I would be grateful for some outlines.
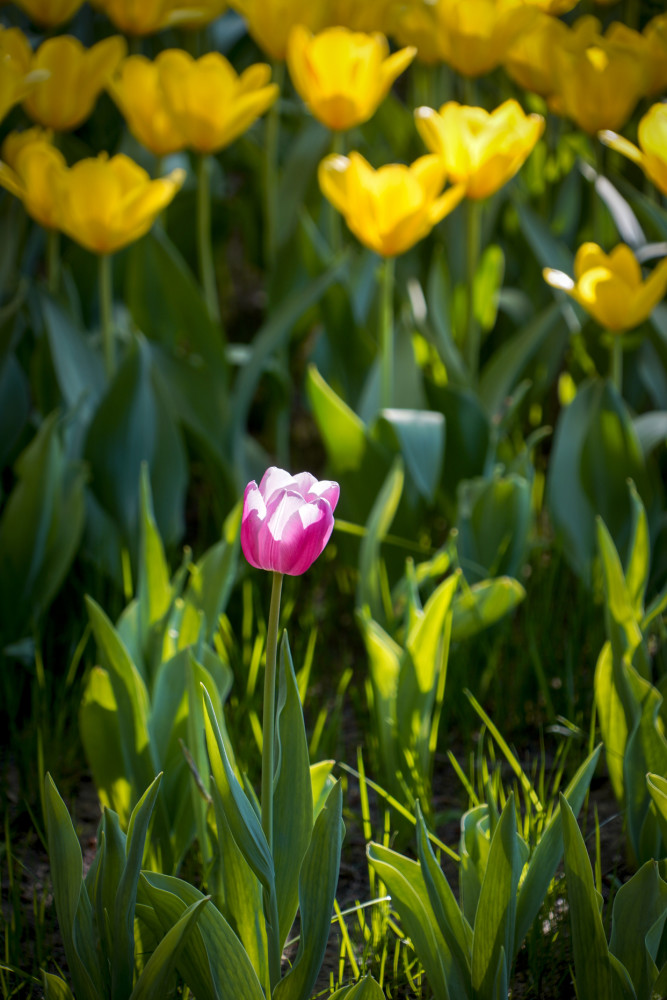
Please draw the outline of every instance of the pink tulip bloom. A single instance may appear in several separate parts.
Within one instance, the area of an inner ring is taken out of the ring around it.
[[[323,551],[332,533],[334,521],[333,515],[339,496],[339,484],[331,481],[318,481],[307,471],[294,476],[281,469],[272,466],[265,473],[258,487],[254,480],[245,489],[241,531],[241,544],[247,561],[256,568],[291,575],[302,575]]]

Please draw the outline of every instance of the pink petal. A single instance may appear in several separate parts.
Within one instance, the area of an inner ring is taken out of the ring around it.
[[[340,492],[340,488],[338,482],[325,480],[321,481],[314,480],[313,484],[310,488],[307,497],[308,501],[316,497],[326,499],[329,503],[333,513],[338,501]]]
[[[279,489],[283,489],[292,485],[294,481],[294,477],[289,473],[277,467],[271,467],[266,470],[263,476],[259,486],[260,493],[267,503],[274,493]]]
[[[302,472],[293,477],[293,487],[305,498],[306,498],[313,488],[318,482],[314,476],[308,472]]]
[[[279,550],[280,571],[289,575],[300,575],[306,571],[321,553],[329,540],[333,527],[334,520],[330,505],[326,500],[318,498],[298,508],[283,527]]]
[[[246,488],[244,495],[244,499],[241,528],[241,545],[245,556],[249,563],[256,568],[261,568],[258,544],[258,537],[260,528],[266,516],[266,507],[256,484],[253,480]]]

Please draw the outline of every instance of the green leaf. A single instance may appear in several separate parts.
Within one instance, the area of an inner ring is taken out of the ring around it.
[[[531,498],[532,486],[529,480],[515,474],[503,476],[496,474],[490,479],[476,479],[461,483],[458,492],[458,545],[459,557],[467,579],[476,582],[483,578],[504,575],[517,577],[523,564],[533,518]]]
[[[359,560],[359,581],[356,599],[357,608],[367,608],[374,619],[381,621],[385,618],[382,590],[380,563],[380,546],[392,523],[401,497],[404,481],[403,462],[397,457],[375,501],[366,525],[366,532],[361,545]]]
[[[129,996],[129,1000],[162,1000],[167,993],[171,978],[178,962],[179,956],[194,927],[201,916],[202,910],[210,900],[206,897],[189,906],[160,942],[148,961],[134,988]]]
[[[157,800],[162,774],[158,774],[135,807],[130,818],[126,844],[126,863],[117,887],[113,911],[112,995],[118,998],[128,996],[132,991],[135,960],[134,933],[135,907],[138,881],[141,869],[149,823]]]
[[[625,577],[628,594],[633,606],[636,618],[641,621],[644,611],[644,602],[649,575],[651,554],[648,522],[643,504],[634,485],[631,481],[629,487],[632,512],[632,528],[628,556],[625,569]]]
[[[658,944],[661,938],[667,917],[667,885],[660,876],[657,862],[649,859],[629,881],[620,887],[614,899],[609,950],[623,965],[631,978],[637,998],[651,997],[653,984],[658,975],[655,963]],[[649,934],[653,938],[654,948],[649,947]]]
[[[341,988],[337,990],[330,996],[329,1000],[384,1000],[385,994],[372,976],[368,975],[354,985]]]
[[[371,842],[367,848],[368,859],[389,892],[393,906],[399,914],[402,927],[409,938],[423,967],[436,1000],[457,1000],[458,995],[449,989],[447,961],[451,961],[451,955],[431,908],[428,892],[418,864],[381,845]]]
[[[313,804],[308,744],[297,682],[286,632],[284,633],[280,648],[279,679],[276,725],[278,755],[274,791],[273,857],[275,868],[275,882],[279,921],[279,943],[281,952],[298,909],[299,874],[303,860],[309,845],[313,826]]]
[[[298,950],[292,967],[276,985],[272,993],[273,1000],[308,1000],[320,970],[325,953],[330,929],[339,871],[342,840],[344,833],[342,818],[342,791],[340,782],[336,782],[314,824],[311,840],[299,873],[299,906],[301,925],[301,932]]]
[[[446,448],[441,483],[446,495],[452,502],[456,501],[458,487],[461,482],[485,474],[491,443],[491,426],[478,395],[471,390],[449,384],[442,387],[429,387],[429,399],[432,409],[440,411],[444,415],[446,428]]]
[[[181,952],[177,964],[179,971],[198,1000],[266,1000],[252,965],[240,941],[230,926],[213,904],[209,903],[204,909],[188,941],[188,947]],[[203,894],[193,886],[179,879],[155,873],[143,873],[139,895],[142,902],[150,903],[165,932],[195,903],[204,899]]]
[[[647,788],[656,809],[662,836],[663,845],[667,845],[667,779],[657,774],[648,772],[646,776]]]
[[[634,724],[636,706],[628,705],[628,716],[625,709],[630,696],[620,663],[615,667],[611,643],[606,642],[597,660],[594,678],[595,697],[602,738],[605,746],[605,752],[610,780],[617,801],[623,806],[625,799],[624,776],[623,763],[630,729]]]
[[[445,451],[445,421],[442,414],[435,411],[403,409],[386,409],[381,411],[378,424],[384,424],[393,434],[394,441],[393,452],[400,452],[404,462],[409,481],[422,497],[432,502],[440,480]]]
[[[542,834],[531,857],[519,890],[516,917],[515,954],[510,956],[513,960],[538,913],[546,896],[551,881],[555,874],[563,853],[562,820],[559,806],[553,814]],[[601,748],[600,743],[579,768],[564,792],[564,796],[576,818],[585,799],[600,756]]]
[[[397,753],[398,745],[397,697],[401,663],[402,650],[386,632],[367,613],[357,612],[357,619],[365,644],[368,658],[373,695],[373,712],[375,719],[375,727],[385,779],[390,780],[396,776],[399,765]]]
[[[462,587],[454,597],[453,608],[452,639],[456,641],[464,640],[493,625],[517,606],[527,596],[524,587],[516,580],[510,577],[500,577],[492,580],[485,580],[470,586]]]
[[[505,267],[505,257],[502,248],[495,244],[489,244],[483,251],[474,277],[473,288],[473,305],[475,318],[481,326],[483,331],[490,331],[494,326],[496,321],[498,305],[498,294],[503,282]]]
[[[62,936],[75,994],[78,1000],[102,1000],[106,995],[104,984],[105,978],[99,966],[96,951],[92,907],[82,880],[82,857],[80,845],[67,810],[49,773],[45,778],[45,795],[46,821],[53,891],[60,930]]]
[[[204,613],[206,624],[206,639],[209,643],[218,627],[219,617],[224,611],[234,583],[237,569],[240,543],[240,526],[242,510],[242,504],[238,503],[232,510],[224,522],[222,539],[210,548],[196,564],[190,566],[190,577],[184,598],[186,602]]]
[[[587,850],[573,812],[562,794],[560,803],[563,827],[565,869],[572,934],[572,940],[578,1000],[599,1000],[603,997],[613,1000],[621,1000],[623,996],[618,975],[612,968],[598,900]]]
[[[476,912],[473,932],[471,974],[473,991],[473,996],[482,1000],[492,994],[497,979],[501,954],[504,949],[505,964],[504,983],[509,980],[509,970],[514,952],[514,940],[518,884],[523,866],[517,833],[514,794],[511,792],[496,827],[492,839]]]
[[[633,419],[633,425],[644,456],[648,457],[656,448],[667,440],[667,411],[662,410],[641,414]]]
[[[79,410],[79,420],[86,425],[105,389],[106,379],[102,355],[92,347],[90,338],[73,323],[71,318],[53,298],[43,291],[40,295],[43,316],[55,373],[61,393],[70,411]]]
[[[482,804],[467,811],[461,819],[460,847],[459,848],[461,864],[460,875],[460,894],[462,911],[470,926],[474,924],[482,884],[487,865],[490,847],[489,824],[489,813],[487,804]]]
[[[472,931],[459,907],[453,892],[435,857],[427,832],[419,804],[417,808],[417,845],[421,871],[435,919],[451,954],[451,968],[448,974],[448,979],[453,985],[453,995],[462,1000],[468,1000],[472,997],[471,988],[471,959]]]
[[[141,467],[140,484],[141,515],[140,526],[140,549],[137,594],[141,635],[145,655],[152,656],[153,634],[157,631],[156,642],[161,636],[161,630],[156,630],[169,610],[172,600],[172,591],[164,548],[155,520],[148,467],[144,462]],[[157,652],[158,658],[161,652],[158,648]]]
[[[315,419],[323,439],[324,444],[335,475],[339,475],[348,471],[355,471],[361,468],[367,447],[366,428],[361,420],[326,383],[315,366],[309,365],[306,376],[306,388]]]
[[[87,763],[92,773],[96,789],[102,805],[114,810],[118,814],[122,825],[127,827],[133,803],[133,784],[124,763],[124,749],[117,704],[108,672],[99,667],[93,667],[87,678],[79,711],[79,729]]]
[[[45,1000],[74,1000],[74,997],[66,981],[58,976],[46,972],[42,969],[42,975]]]

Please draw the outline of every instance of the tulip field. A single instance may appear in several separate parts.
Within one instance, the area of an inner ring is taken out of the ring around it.
[[[667,992],[667,7],[659,0],[0,0],[0,997],[57,1000],[662,1000]]]

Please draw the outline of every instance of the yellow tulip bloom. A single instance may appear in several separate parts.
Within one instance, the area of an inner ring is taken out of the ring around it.
[[[108,83],[107,89],[123,115],[132,134],[139,142],[157,156],[167,155],[184,149],[187,145],[186,139],[170,112],[161,84],[159,59],[152,61],[141,55],[133,55],[123,61],[118,72]]]
[[[23,9],[34,23],[47,28],[53,28],[63,24],[70,20],[82,5],[83,0],[15,0],[19,7]]]
[[[533,6],[520,0],[439,0],[436,9],[438,46],[444,60],[461,74],[468,77],[477,77],[486,73],[503,63],[511,46],[520,34],[528,29],[537,12]]]
[[[521,33],[509,49],[504,65],[507,72],[513,80],[525,89],[545,97],[551,95],[555,88],[554,63],[554,51],[568,30],[566,24],[557,18],[545,13],[539,12],[534,22],[526,31]]]
[[[554,69],[555,91],[548,101],[551,110],[574,121],[582,129],[592,135],[603,129],[619,129],[627,121],[640,97],[645,93],[647,82],[647,61],[635,44],[613,33],[602,36],[600,22],[594,17],[587,16],[579,19],[556,46],[554,53]]]
[[[97,157],[81,160],[66,171],[60,180],[58,193],[61,201],[61,229],[86,249],[99,254],[110,254],[138,239],[148,231],[159,214],[172,200],[185,179],[185,171],[178,169],[162,179],[151,180],[147,172],[125,155],[120,154],[108,159],[105,153]]]
[[[0,165],[0,184],[21,200],[28,214],[45,228],[56,229],[60,227],[60,202],[58,194],[60,180],[67,168],[63,154],[50,142],[50,134],[36,126],[23,132],[12,132],[6,138],[2,146]]]
[[[643,280],[640,266],[630,247],[620,243],[607,256],[596,243],[586,243],[578,248],[574,264],[575,280],[562,272],[547,268],[543,272],[544,279],[553,287],[563,290],[573,298],[603,327],[614,332],[621,332],[633,329],[646,320],[667,291],[667,257],[662,259],[647,279]]]
[[[416,54],[416,48],[405,48],[391,55],[385,35],[377,33],[371,35],[352,31],[343,27],[328,28],[315,36],[303,26],[295,26],[288,39],[287,64],[295,88],[318,120],[332,130],[346,130],[370,119],[386,96],[397,76],[405,70]]]
[[[441,62],[444,57],[439,48],[437,25],[437,4],[426,0],[394,0],[389,9],[387,17],[387,30],[402,46],[414,46],[417,50],[417,59],[424,64],[431,65]]]
[[[275,83],[269,83],[271,71],[269,64],[254,64],[238,75],[225,57],[216,52],[210,52],[195,61],[186,51],[172,49],[161,52],[156,60],[167,109],[173,121],[184,137],[187,146],[201,153],[215,152],[228,145],[249,128],[278,98],[279,88]]]
[[[651,97],[664,93],[667,89],[667,12],[653,18],[644,28],[643,34],[649,44],[649,77],[647,89],[647,95]]]
[[[525,0],[525,2],[537,8],[541,11],[549,15],[556,16],[570,11],[576,6],[579,0]]]
[[[452,187],[442,194],[446,178],[444,166],[436,155],[423,156],[411,165],[393,164],[374,170],[359,153],[352,152],[349,157],[333,155],[327,157],[319,164],[318,177],[321,190],[334,207],[342,213],[349,228],[365,246],[384,257],[393,257],[404,253],[420,240],[460,202],[464,195],[464,186]]]
[[[106,38],[89,49],[85,49],[77,39],[71,36],[61,35],[46,40],[33,55],[26,39],[21,57],[25,70],[43,71],[49,78],[38,84],[24,100],[24,108],[33,120],[56,131],[67,131],[77,128],[90,114],[99,94],[125,54],[126,42],[121,36]]]
[[[325,26],[325,5],[317,0],[231,0],[230,5],[242,15],[247,24],[249,32],[263,51],[276,60],[284,60],[286,55],[288,36],[293,26],[300,24],[316,32]]]
[[[623,137],[613,132],[603,131],[598,135],[602,141],[638,164],[647,176],[663,194],[667,194],[667,103],[658,103],[653,105],[640,121],[638,129],[639,148]]]
[[[48,73],[40,70],[34,71],[30,69],[30,45],[19,28],[4,29],[0,25],[0,121],[5,117],[12,107],[19,103],[40,83],[48,78]],[[27,63],[25,56],[26,48],[28,53]]]
[[[490,113],[482,108],[462,106],[455,102],[449,102],[442,106],[439,112],[426,107],[418,108],[415,113],[417,127],[427,147],[441,158],[448,177],[454,183],[463,185],[467,198],[483,199],[497,191],[520,169],[543,132],[545,123],[539,114],[526,115],[516,101],[508,100]]]
[[[344,26],[352,30],[367,32],[381,31],[387,33],[387,11],[392,0],[365,0],[361,3],[357,0],[326,0],[322,3],[323,13],[320,28],[340,26]]]
[[[152,34],[172,26],[181,25],[188,27],[195,27],[214,19],[226,9],[226,0],[91,0],[92,5],[103,12],[121,32],[135,36],[143,36]]]

